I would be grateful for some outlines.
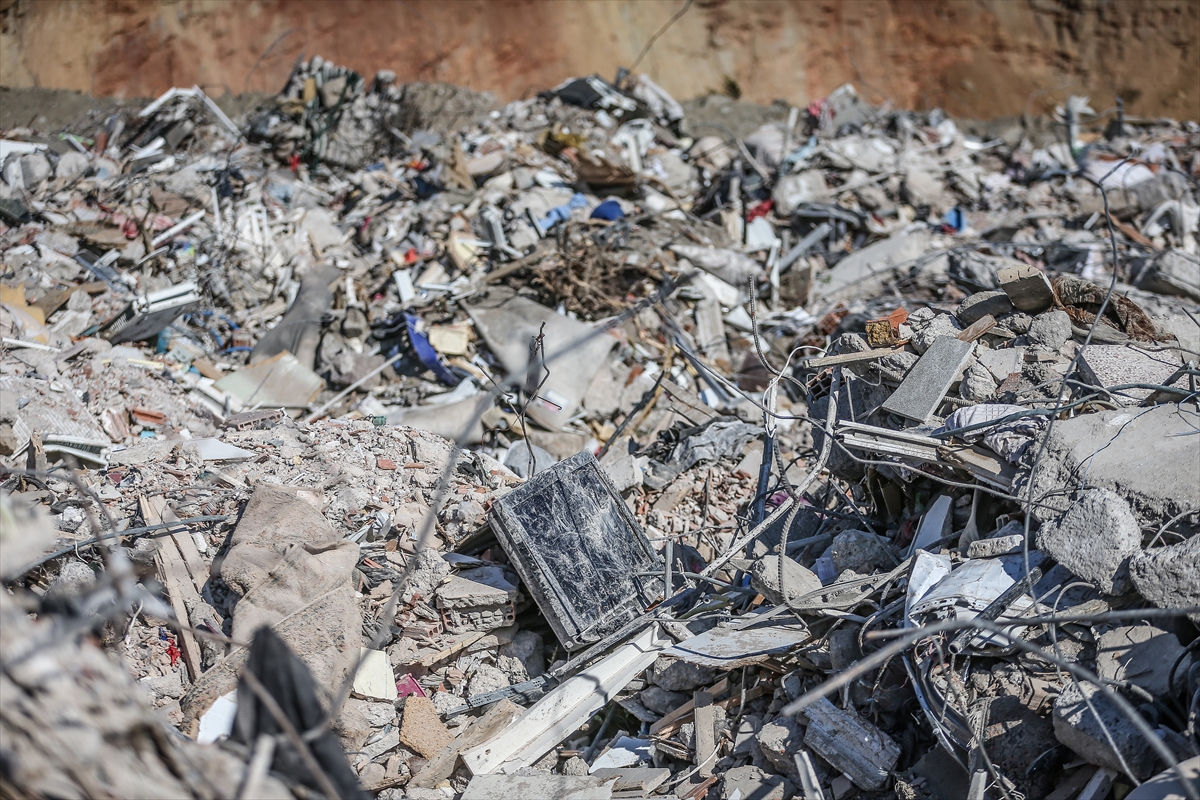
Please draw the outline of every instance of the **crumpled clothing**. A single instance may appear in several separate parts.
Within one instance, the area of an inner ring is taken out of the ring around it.
[[[957,436],[965,442],[972,443],[982,440],[984,444],[1011,463],[1016,464],[1047,421],[1039,415],[1014,420],[991,428],[981,428]],[[1000,419],[1015,413],[1026,411],[1025,407],[1009,404],[980,404],[959,409],[949,416],[941,427],[932,433],[936,434],[952,432],[970,426]]]

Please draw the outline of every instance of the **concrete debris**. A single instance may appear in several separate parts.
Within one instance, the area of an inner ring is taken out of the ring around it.
[[[1187,671],[1191,663],[1174,633],[1152,625],[1118,627],[1100,634],[1096,642],[1097,675],[1106,680],[1132,683],[1154,696],[1170,693],[1170,674],[1172,669]]]
[[[848,84],[801,107],[681,104],[645,75],[583,76],[501,106],[454,86],[402,85],[386,70],[369,78],[316,56],[296,62],[280,93],[232,116],[197,87],[44,131],[6,130],[0,164],[0,656],[4,781],[19,796],[502,798],[858,799],[1123,797],[1167,752],[1194,754],[1200,578],[1197,277],[1197,125],[1150,117],[1092,116],[1085,98],[1069,98],[1055,122],[975,123],[872,104]],[[268,721],[261,689],[297,722],[307,755]],[[1131,702],[1156,735],[1147,741],[1097,681]]]
[[[1171,545],[1149,548],[1133,555],[1129,565],[1130,576],[1135,588],[1141,596],[1160,608],[1190,610],[1189,616],[1195,621],[1200,621],[1200,612],[1193,610],[1200,608],[1200,539],[1193,536]]]
[[[1107,489],[1086,489],[1062,517],[1045,523],[1038,529],[1037,546],[1081,577],[1093,583],[1106,595],[1122,594],[1129,588],[1129,563],[1131,556],[1140,551],[1141,531],[1129,504],[1118,495]]]
[[[1069,683],[1054,701],[1053,718],[1055,734],[1058,740],[1087,762],[1121,773],[1126,772],[1141,781],[1150,776],[1155,754],[1149,744],[1110,698],[1097,686],[1087,683]]]

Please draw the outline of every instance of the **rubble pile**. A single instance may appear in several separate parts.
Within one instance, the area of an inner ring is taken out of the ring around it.
[[[543,798],[1055,800],[1197,796],[1200,590],[1200,370],[1200,126],[1094,113],[1082,97],[1066,102],[1058,127],[964,130],[946,116],[869,105],[849,86],[746,135],[697,119],[644,75],[589,76],[479,114],[468,97],[445,90],[455,123],[434,127],[437,92],[313,60],[299,63],[278,98],[232,121],[197,86],[55,135],[12,129],[0,140],[0,487],[3,491],[0,779],[20,796]]]

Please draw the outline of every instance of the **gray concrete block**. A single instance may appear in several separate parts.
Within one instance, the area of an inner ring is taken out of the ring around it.
[[[919,423],[925,423],[936,409],[953,383],[959,378],[964,367],[974,350],[972,343],[949,337],[940,337],[935,340],[892,395],[883,405],[883,409]]]
[[[834,537],[830,549],[835,569],[839,574],[848,569],[860,574],[869,574],[875,570],[892,566],[895,562],[890,541],[870,532],[854,530],[846,530]]]
[[[1000,270],[997,276],[1001,287],[1008,296],[1014,307],[1021,311],[1036,314],[1050,307],[1054,301],[1054,295],[1048,280],[1043,272],[1030,265],[1014,265]]]
[[[755,562],[751,568],[751,586],[773,604],[778,604],[784,602],[783,590],[779,583],[779,555],[767,555]],[[821,588],[822,584],[815,574],[791,558],[783,558],[784,579],[789,597],[795,598]]]
[[[792,756],[801,746],[805,732],[804,726],[793,717],[780,716],[762,727],[756,737],[760,751],[775,770],[795,780],[799,778]]]
[[[1055,423],[1048,439],[1045,451],[1035,475],[1033,515],[1041,522],[1067,511],[1071,491],[1087,486],[1112,489],[1130,504],[1140,525],[1156,529],[1175,516],[1200,507],[1200,448],[1196,444],[1194,415],[1171,403],[1145,409],[1106,411],[1083,415]],[[1026,496],[1028,474],[1022,473],[1014,485],[1013,495]]]

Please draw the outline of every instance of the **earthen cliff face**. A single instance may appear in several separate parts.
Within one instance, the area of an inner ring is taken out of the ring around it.
[[[978,118],[1049,109],[1068,93],[1091,95],[1098,111],[1120,93],[1132,114],[1200,117],[1200,5],[1192,0],[1109,2],[1102,0],[833,0],[797,2],[699,0],[659,39],[640,67],[680,99],[717,91],[753,101],[803,104],[850,80],[868,97],[918,109],[939,106],[956,115]],[[573,75],[595,72],[611,78],[619,65],[630,65],[655,33],[683,6],[683,2],[527,0],[466,0],[450,3],[420,0],[246,0],[0,0],[0,85],[76,89],[100,95],[151,96],[173,85],[201,84],[214,92],[277,91],[300,53],[318,54],[371,75],[377,69],[393,69],[401,81],[447,81],[493,92],[503,100],[522,96]]]

